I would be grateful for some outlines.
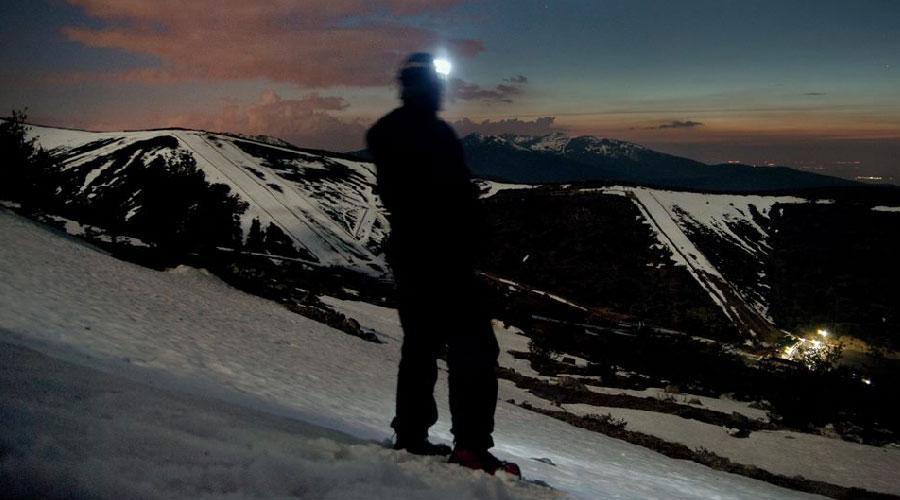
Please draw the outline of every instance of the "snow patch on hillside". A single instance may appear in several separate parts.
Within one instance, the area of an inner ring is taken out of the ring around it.
[[[480,188],[479,198],[484,199],[489,198],[495,195],[501,191],[510,190],[532,189],[540,186],[538,185],[503,183],[494,181],[482,180],[476,181]]]

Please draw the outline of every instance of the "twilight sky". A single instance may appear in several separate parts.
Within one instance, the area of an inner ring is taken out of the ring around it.
[[[657,149],[710,162],[778,163],[847,177],[876,176],[897,184],[900,175],[900,0],[557,0],[553,1],[373,0],[4,0],[0,5],[0,114],[27,106],[34,123],[102,130],[151,128],[173,126],[279,136],[301,146],[340,150],[360,149],[366,126],[397,104],[393,76],[402,58],[411,51],[426,50],[448,55],[454,63],[449,101],[443,114],[460,132],[589,134],[629,140]]]

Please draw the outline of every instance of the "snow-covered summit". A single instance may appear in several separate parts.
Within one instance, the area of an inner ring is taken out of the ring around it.
[[[469,136],[475,141],[490,144],[510,146],[523,151],[550,153],[563,155],[574,152],[583,152],[612,157],[632,158],[636,152],[647,151],[645,147],[625,141],[588,135],[578,136],[570,136],[563,132],[556,132],[545,135],[521,135],[513,134],[487,135],[476,133]]]
[[[518,135],[514,134],[488,135],[476,133],[465,136],[463,140],[470,168],[476,175],[510,183],[568,183],[591,182],[623,183],[674,189],[684,189],[711,192],[750,192],[763,193],[823,187],[854,185],[852,181],[782,167],[756,168],[746,165],[709,165],[699,161],[654,150],[626,141],[588,135],[571,137],[561,132],[543,135]]]

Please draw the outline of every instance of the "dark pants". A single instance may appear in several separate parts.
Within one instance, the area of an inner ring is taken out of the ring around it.
[[[413,441],[427,437],[428,430],[437,420],[437,409],[433,393],[437,375],[437,358],[445,352],[449,373],[449,398],[455,444],[469,448],[486,449],[493,446],[492,434],[498,390],[496,369],[499,349],[488,315],[479,299],[473,270],[463,268],[435,270],[433,261],[430,266],[394,266],[399,302],[399,313],[404,335],[397,387],[396,416],[392,424],[400,439]]]

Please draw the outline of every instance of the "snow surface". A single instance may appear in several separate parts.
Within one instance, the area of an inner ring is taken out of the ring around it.
[[[512,141],[517,144],[522,145],[526,143],[528,148],[533,151],[554,152],[558,153],[565,151],[566,147],[572,139],[564,133],[558,132],[541,137],[521,136],[513,136]]]
[[[731,437],[725,428],[669,414],[631,409],[592,406],[583,404],[563,404],[566,410],[576,414],[608,414],[627,421],[627,429],[659,437],[667,441],[684,444],[693,449],[701,447],[739,463],[756,465],[770,472],[792,477],[798,475],[808,479],[822,481],[849,487],[863,487],[868,490],[900,495],[900,482],[895,474],[900,470],[900,449],[868,446],[817,435],[787,431],[754,431],[746,438]]]
[[[147,488],[150,496],[193,496],[207,492],[211,482],[226,482],[233,497],[272,492],[274,480],[310,477],[308,487],[340,494],[373,480],[371,492],[397,498],[436,498],[443,490],[446,476],[449,488],[466,489],[478,498],[546,497],[546,490],[519,483],[511,485],[475,472],[446,470],[415,460],[408,466],[397,455],[353,447],[334,435],[315,440],[323,427],[364,440],[388,438],[399,343],[372,344],[297,315],[275,303],[237,291],[204,272],[183,268],[178,272],[158,272],[119,260],[4,211],[0,213],[0,341],[22,343],[36,350],[171,391],[184,392],[188,411],[180,411],[169,396],[140,388],[108,403],[66,400],[66,382],[75,371],[47,376],[45,390],[63,406],[37,404],[26,384],[12,384],[17,392],[13,403],[33,420],[24,422],[34,433],[19,439],[3,425],[4,442],[14,444],[12,470],[30,472],[42,477],[72,477],[88,496],[104,494],[115,471],[131,471],[135,488]],[[526,477],[543,480],[577,498],[810,498],[804,494],[677,460],[504,403],[507,395],[502,393],[497,413],[496,454],[520,462]],[[400,338],[394,310],[341,300],[341,307],[366,326],[378,326],[389,339]],[[437,392],[441,417],[432,435],[448,439],[446,377],[442,375]],[[71,387],[85,390],[124,384],[109,377]],[[79,423],[96,434],[96,448],[82,448]],[[235,432],[224,432],[215,424],[247,410],[253,416],[231,420]],[[243,407],[211,408],[198,395]],[[87,425],[99,407],[108,426]],[[183,428],[202,437],[188,440],[192,454],[184,449]],[[343,467],[353,471],[345,484],[335,484]],[[81,462],[98,466],[70,467]],[[295,469],[311,463],[308,472]],[[133,456],[150,456],[144,463]]]
[[[900,207],[880,206],[876,206],[872,208],[873,211],[886,212],[900,212]]]
[[[504,183],[494,181],[482,180],[477,180],[478,184],[482,187],[482,193],[478,196],[483,199],[488,198],[495,195],[501,191],[508,190],[530,189],[539,187],[539,185]]]
[[[555,498],[559,492],[522,483],[486,479],[461,468],[447,466],[441,459],[416,457],[322,427],[200,395],[188,395],[52,358],[20,346],[0,342],[0,410],[5,418],[1,441],[9,452],[0,464],[5,497],[116,498],[234,497],[342,499],[405,498],[456,500],[460,498]]]
[[[586,382],[587,389],[593,392],[608,394],[624,394],[639,397],[649,397],[659,399],[666,399],[673,396],[676,402],[682,403],[686,401],[698,400],[702,404],[695,406],[729,414],[738,413],[752,419],[768,422],[768,411],[750,407],[750,403],[735,400],[725,397],[715,398],[687,393],[674,394],[666,392],[664,388],[649,388],[642,390],[635,390],[597,386]]]
[[[533,377],[538,377],[541,375],[532,368],[529,360],[525,359],[518,359],[510,354],[511,351],[522,352],[526,353],[530,351],[530,338],[525,335],[520,328],[510,325],[505,325],[502,321],[494,320],[493,325],[494,331],[497,338],[500,349],[500,355],[498,361],[501,366],[512,369],[520,374]]]

